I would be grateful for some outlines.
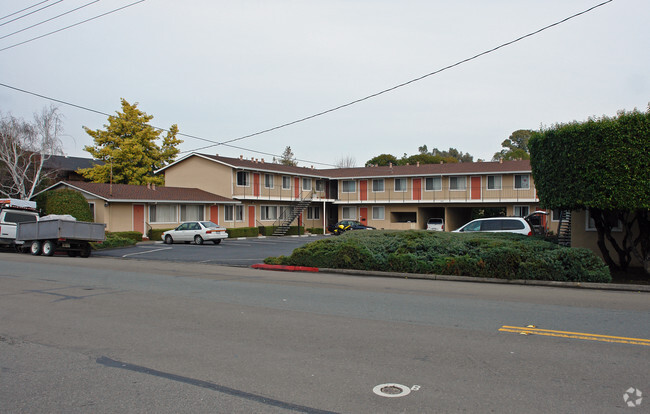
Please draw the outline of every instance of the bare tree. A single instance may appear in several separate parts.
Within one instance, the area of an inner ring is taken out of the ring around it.
[[[34,113],[34,122],[30,123],[9,115],[0,114],[0,172],[0,195],[7,197],[16,197],[22,199],[29,199],[33,196],[39,185],[50,174],[43,171],[43,167],[46,161],[53,155],[62,154],[62,143],[60,137],[63,133],[61,116],[58,112],[58,107],[43,108],[40,114]]]
[[[353,156],[349,155],[345,156],[343,156],[340,158],[336,160],[335,164],[337,168],[352,168],[356,167],[356,160]]]

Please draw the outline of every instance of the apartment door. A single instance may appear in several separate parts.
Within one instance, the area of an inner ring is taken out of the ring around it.
[[[366,201],[367,199],[368,189],[367,191],[368,184],[368,180],[360,180],[360,200],[362,201]]]
[[[252,205],[248,207],[248,226],[251,227],[255,227],[256,223],[256,214],[255,207],[256,206]]]
[[[300,198],[300,179],[297,177],[295,177],[294,180],[294,198]]]
[[[419,178],[414,178],[412,181],[413,187],[412,192],[413,190],[413,200],[421,200],[421,179]]]
[[[253,176],[253,193],[255,197],[259,197],[260,195],[260,174],[258,173],[254,173]]]
[[[133,204],[133,230],[142,233],[144,236],[145,232],[145,224],[144,209],[144,205],[140,204]]]
[[[219,209],[218,205],[212,205],[214,206],[210,206],[210,221],[214,222],[215,224],[219,224]]]
[[[367,221],[368,209],[367,207],[361,207],[359,212],[360,220],[361,224],[366,225],[367,225]]]
[[[481,178],[480,176],[470,177],[470,198],[473,200],[480,200],[481,198]]]

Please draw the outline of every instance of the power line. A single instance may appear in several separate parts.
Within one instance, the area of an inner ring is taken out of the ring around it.
[[[45,6],[39,9],[33,11],[21,16],[15,18],[4,23],[0,24],[0,26],[3,26],[10,23],[28,16],[33,14],[50,7],[55,5],[65,0],[59,0],[54,3]]]
[[[20,13],[29,9],[37,6],[44,3],[48,2],[50,0],[45,0],[25,8],[2,17],[0,17],[0,20],[3,20],[7,18]]]
[[[65,27],[45,34],[4,48],[0,49],[0,52],[4,51],[23,44],[28,43],[41,38],[63,31],[68,29],[99,18],[116,12],[132,6],[145,1],[146,0],[139,0],[124,6],[82,21]]]
[[[95,109],[54,98],[16,87],[2,83],[0,83],[0,86],[47,100],[61,104],[108,117],[112,117],[116,116]],[[216,141],[197,136],[178,132],[176,135],[212,143],[210,145],[190,151],[184,151],[180,153],[196,152],[206,148],[214,147],[216,145],[221,145],[232,148],[238,149],[249,152],[281,158],[281,155],[264,152],[228,144],[229,143],[219,143],[215,144]],[[336,165],[308,160],[295,158],[296,161],[328,166],[334,166]],[[164,132],[170,132],[168,129],[146,124],[142,124]]]
[[[24,31],[48,22],[81,9],[98,2],[101,0],[95,0],[89,3],[88,3],[76,8],[53,17],[19,30],[1,37],[0,36],[0,40],[11,36]]]
[[[466,63],[537,34],[575,18],[580,16],[614,1],[615,0],[607,0],[592,7],[534,31],[470,57],[421,76],[364,97],[306,117],[257,132],[236,138],[220,142],[192,135],[178,133],[178,135],[213,143],[210,145],[198,148],[194,150],[181,152],[185,153],[199,151],[221,145],[240,149],[256,153],[281,157],[275,154],[271,154],[229,145],[231,143],[280,129],[318,117],[353,105],[387,93]],[[113,116],[106,113],[31,92],[1,83],[0,85],[11,89],[36,96],[56,102],[107,116]],[[332,165],[303,160],[297,160],[300,161],[323,165]],[[136,4],[145,0],[140,0],[122,8]],[[163,128],[153,127],[165,131],[169,131]]]

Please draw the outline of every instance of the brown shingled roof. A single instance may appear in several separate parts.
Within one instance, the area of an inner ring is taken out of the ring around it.
[[[518,172],[531,172],[530,161],[524,160],[493,162],[450,163],[440,164],[428,164],[400,166],[340,168],[324,169],[316,169],[304,167],[288,166],[280,164],[244,159],[202,154],[193,154],[206,158],[237,168],[277,172],[281,173],[328,178],[352,178],[375,177],[404,176],[444,175],[465,174],[497,173]]]
[[[221,203],[239,203],[232,199],[195,188],[150,186],[142,185],[112,184],[104,183],[78,182],[68,182],[62,181],[47,189],[50,189],[62,185],[88,193],[92,194],[108,201],[159,201]]]

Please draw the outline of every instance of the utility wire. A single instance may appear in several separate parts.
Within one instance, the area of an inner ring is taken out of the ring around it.
[[[448,70],[486,55],[530,37],[582,15],[611,2],[615,0],[608,0],[576,14],[575,14],[510,41],[485,51],[442,68],[413,79],[353,101],[338,106],[306,117],[257,132],[219,143],[215,143],[213,146],[220,145],[241,140],[263,134],[293,125],[345,108],[395,90]],[[210,147],[204,147],[200,149],[205,149]]]
[[[32,25],[14,32],[1,37],[0,36],[0,40],[32,28],[48,22],[81,9],[98,2],[101,0],[95,0],[91,2],[71,10],[48,19]]]
[[[65,27],[45,34],[4,48],[0,49],[0,52],[4,51],[23,44],[28,43],[41,38],[63,31],[68,29],[99,18],[116,12],[132,6],[145,1],[146,0],[139,0],[122,7],[107,12],[82,21]]]
[[[52,3],[41,8],[33,11],[21,16],[15,18],[4,23],[0,24],[0,26],[3,26],[10,23],[28,16],[55,5],[65,0],[59,0],[54,3]]]
[[[44,3],[48,2],[50,0],[45,0],[25,8],[2,17],[0,17],[0,20],[3,20],[7,18],[20,13],[29,9],[37,6]]]
[[[490,49],[437,70],[370,95],[330,109],[290,122],[274,127],[236,138],[220,142],[200,137],[178,133],[178,135],[213,143],[210,145],[198,148],[194,150],[181,152],[185,153],[198,151],[221,145],[240,149],[256,153],[281,157],[276,155],[234,146],[228,144],[241,140],[266,133],[283,128],[315,118],[350,106],[370,99],[411,84],[426,78],[440,73],[488,54],[554,27],[580,16],[614,1],[615,0],[608,0],[576,14],[575,14],[510,41]],[[107,116],[113,116],[102,112],[88,108],[21,89],[8,85],[0,83],[1,86],[63,104]],[[311,163],[323,165],[332,165],[310,161],[306,161]],[[169,131],[167,129],[154,127],[163,131]],[[141,0],[130,5],[132,5],[145,0]]]

